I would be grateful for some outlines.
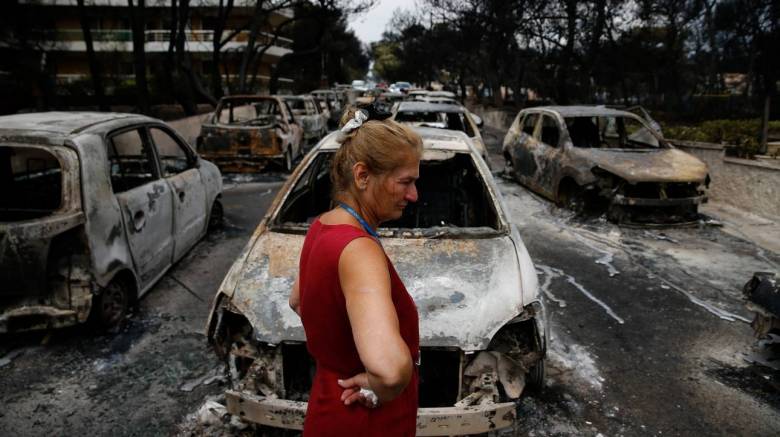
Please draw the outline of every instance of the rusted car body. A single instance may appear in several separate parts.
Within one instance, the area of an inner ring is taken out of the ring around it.
[[[323,113],[311,95],[301,95],[299,96],[280,96],[287,104],[295,117],[300,123],[303,129],[303,135],[304,141],[308,144],[314,143],[324,137],[328,132],[328,116]]]
[[[487,151],[479,129],[470,112],[464,107],[459,105],[432,103],[421,101],[402,101],[393,106],[392,117],[395,121],[416,126],[430,127],[460,131],[466,133],[474,144],[481,156],[488,162]]]
[[[544,308],[540,300],[536,272],[516,227],[509,223],[503,202],[491,174],[468,137],[460,132],[416,127],[424,140],[424,151],[418,184],[419,201],[408,206],[402,217],[379,228],[384,247],[414,299],[420,315],[421,359],[420,407],[417,425],[418,435],[458,435],[484,432],[512,425],[516,419],[515,403],[526,387],[539,388],[543,385],[547,333]],[[302,429],[314,365],[306,350],[305,335],[300,319],[288,306],[288,297],[297,273],[299,255],[309,223],[332,206],[330,199],[329,161],[339,146],[331,134],[310,152],[281,191],[244,250],[230,270],[216,294],[207,328],[207,337],[226,364],[234,386],[226,393],[229,411],[246,421],[273,427]]]
[[[503,153],[507,163],[507,172],[523,185],[548,198],[577,211],[589,210],[606,212],[609,219],[616,222],[648,224],[690,222],[698,219],[698,205],[706,201],[706,192],[709,182],[707,166],[697,158],[673,147],[643,119],[629,112],[602,107],[568,106],[564,107],[539,107],[520,111],[504,138]]]
[[[60,327],[85,322],[91,314],[100,324],[109,325],[122,319],[132,302],[143,294],[206,233],[208,224],[221,218],[221,176],[216,166],[202,159],[171,129],[159,120],[132,114],[100,113],[41,113],[0,117],[0,184],[3,188],[0,211],[0,333]]]
[[[282,99],[274,96],[239,95],[222,97],[214,113],[202,126],[200,134],[197,139],[197,150],[204,158],[216,163],[223,172],[255,172],[263,169],[271,162],[281,164],[286,171],[291,171],[295,160],[303,153],[303,130],[290,109]]]

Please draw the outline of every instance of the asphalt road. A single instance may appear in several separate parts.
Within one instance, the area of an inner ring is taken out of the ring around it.
[[[751,317],[742,305],[740,288],[756,270],[778,270],[780,254],[766,252],[751,243],[726,234],[712,226],[659,230],[622,228],[598,219],[583,220],[559,209],[511,181],[499,178],[500,190],[536,266],[548,310],[551,334],[546,392],[537,396],[525,396],[520,405],[522,421],[516,429],[502,434],[535,435],[777,435],[780,431],[780,372],[748,363],[759,351],[747,321]],[[143,298],[139,309],[120,333],[96,334],[83,327],[49,333],[0,338],[0,435],[168,435],[193,431],[193,416],[206,399],[217,399],[224,388],[217,377],[221,367],[206,344],[203,329],[213,293],[280,187],[279,178],[272,176],[254,180],[228,180],[224,196],[226,228],[205,238]],[[503,165],[495,153],[500,133],[487,130],[485,135],[496,169]],[[213,436],[237,431],[227,425],[195,429]]]

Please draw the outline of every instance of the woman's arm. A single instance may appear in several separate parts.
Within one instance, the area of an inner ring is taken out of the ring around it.
[[[359,238],[354,240],[345,247],[339,260],[339,279],[346,301],[346,306],[355,343],[361,360],[366,370],[365,375],[361,374],[340,383],[346,390],[342,398],[347,404],[355,400],[346,391],[356,386],[373,390],[381,402],[387,402],[398,396],[410,382],[413,368],[410,351],[400,334],[398,318],[391,297],[390,275],[384,253],[375,241],[368,238]]]
[[[296,276],[296,278],[288,301],[289,305],[294,312],[300,317],[300,293],[299,276]]]

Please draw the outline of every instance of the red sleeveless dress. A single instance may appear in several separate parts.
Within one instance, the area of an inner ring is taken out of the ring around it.
[[[408,386],[397,398],[373,410],[356,403],[346,406],[340,399],[343,390],[337,383],[337,379],[345,379],[365,371],[354,342],[338,273],[338,264],[341,253],[345,246],[356,238],[371,237],[364,230],[345,224],[333,225],[321,224],[318,218],[312,224],[305,239],[300,258],[300,310],[309,352],[316,362],[316,370],[308,403],[303,433],[305,437],[326,436],[415,436],[418,401],[418,370],[414,368],[412,378]],[[392,298],[399,320],[400,334],[410,350],[414,362],[418,362],[419,346],[418,315],[415,305],[389,259],[388,266],[391,277],[391,290]]]

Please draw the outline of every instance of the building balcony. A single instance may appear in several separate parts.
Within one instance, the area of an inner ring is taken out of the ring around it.
[[[128,29],[92,30],[93,46],[95,51],[102,52],[129,52],[133,51],[132,32],[129,28]],[[44,44],[51,50],[75,52],[86,52],[86,47],[81,29],[57,29],[44,32],[43,38],[48,42]],[[186,51],[194,53],[210,53],[213,49],[214,32],[210,30],[190,30],[185,32]],[[262,31],[257,37],[256,44],[261,46],[273,44],[266,52],[267,56],[280,57],[292,51],[293,40],[278,36],[274,42],[274,35]],[[145,49],[146,53],[167,52],[172,33],[168,30],[146,30],[145,35]],[[249,31],[242,31],[230,40],[222,49],[223,51],[238,50],[246,46],[249,38]],[[223,35],[231,34],[231,30],[225,30]]]

